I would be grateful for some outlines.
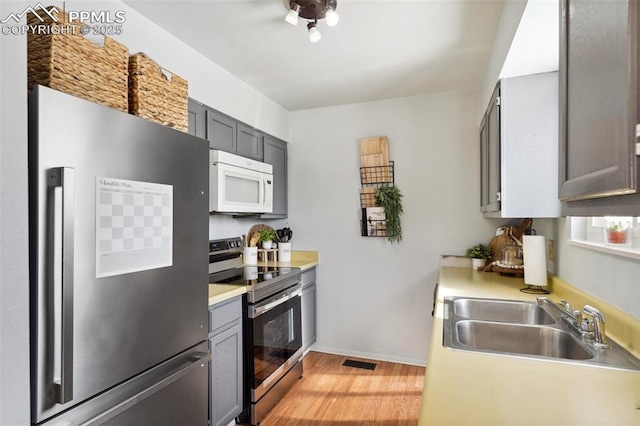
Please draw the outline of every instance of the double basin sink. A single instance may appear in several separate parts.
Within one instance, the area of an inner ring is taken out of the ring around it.
[[[593,339],[583,337],[569,328],[562,319],[562,311],[556,308],[534,302],[458,297],[446,297],[444,301],[444,346],[453,349],[555,361],[636,371],[640,371],[640,360],[608,338],[609,348],[600,348],[594,344]]]

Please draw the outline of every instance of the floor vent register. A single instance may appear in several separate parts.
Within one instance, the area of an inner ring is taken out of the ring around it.
[[[346,359],[342,365],[344,366],[351,367],[360,368],[362,369],[373,370],[376,368],[377,364],[373,363],[358,361],[349,359]]]

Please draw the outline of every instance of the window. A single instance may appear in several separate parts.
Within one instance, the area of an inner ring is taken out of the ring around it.
[[[571,244],[592,249],[622,256],[640,259],[640,217],[621,217],[608,216],[604,217],[569,217],[571,234],[570,241]]]

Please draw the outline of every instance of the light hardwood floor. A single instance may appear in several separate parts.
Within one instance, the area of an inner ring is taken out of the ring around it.
[[[406,426],[417,425],[420,409],[425,371],[425,367],[420,367],[313,352],[309,352],[304,359],[304,375],[269,414],[261,421],[261,426],[356,426],[389,426],[393,425]],[[373,371],[357,368],[341,366],[345,359],[353,359],[376,363],[377,367]]]

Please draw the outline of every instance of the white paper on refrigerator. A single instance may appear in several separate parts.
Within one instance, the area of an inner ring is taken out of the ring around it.
[[[173,185],[135,181],[103,177],[96,177],[96,277],[99,278],[171,266],[173,249]]]

